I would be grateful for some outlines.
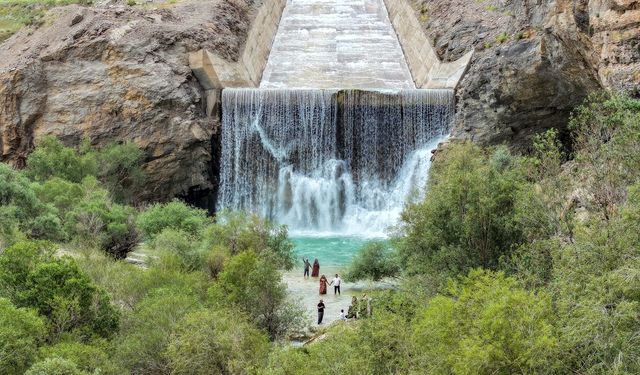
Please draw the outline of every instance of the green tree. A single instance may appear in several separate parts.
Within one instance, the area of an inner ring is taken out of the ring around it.
[[[111,144],[95,153],[98,164],[98,171],[97,175],[104,185],[112,194],[115,200],[122,203],[130,203],[135,202],[135,197],[142,189],[145,179],[145,174],[141,167],[144,157],[144,152],[133,143],[126,143],[122,144]]]
[[[555,251],[552,287],[559,316],[562,349],[565,362],[572,372],[589,374],[602,373],[638,373],[640,369],[640,340],[637,335],[640,328],[640,260],[640,184],[630,188],[628,202],[607,220],[598,214],[590,221],[577,227],[575,241],[560,247]]]
[[[36,195],[28,179],[21,173],[12,169],[8,166],[4,164],[0,164],[0,207],[2,207],[3,216],[7,218],[8,222],[0,227],[13,228],[16,226],[23,232],[34,238],[43,239],[58,240],[64,238],[64,233],[61,227],[61,223],[56,219],[57,212],[54,207],[43,204]]]
[[[58,337],[64,333],[76,333],[85,338],[95,334],[104,337],[110,337],[118,329],[119,313],[111,304],[108,295],[102,290],[96,287],[86,275],[81,272],[74,259],[66,256],[60,258],[53,256],[51,244],[37,242],[28,242],[15,244],[0,255],[0,284],[5,292],[18,307],[33,307],[49,320],[52,338]]]
[[[286,287],[281,280],[281,276],[273,262],[258,255],[252,251],[246,251],[231,258],[225,266],[224,271],[219,274],[218,281],[211,289],[211,296],[215,303],[223,305],[228,302],[237,307],[261,328],[268,332],[272,339],[282,337],[293,327],[297,326],[300,322],[300,311],[287,300]]]
[[[138,216],[137,224],[145,237],[152,240],[165,229],[170,229],[179,230],[192,235],[196,236],[201,234],[206,225],[210,223],[206,211],[190,207],[186,204],[177,200],[163,204],[156,204],[150,207]]]
[[[27,375],[89,375],[89,373],[79,370],[76,364],[71,361],[60,358],[49,358],[35,364],[24,374]]]
[[[44,182],[55,176],[70,182],[79,183],[87,176],[97,176],[97,163],[93,154],[89,153],[80,155],[76,150],[64,146],[60,141],[53,137],[44,137],[38,143],[36,147],[27,160],[26,174],[33,180],[39,182]]]
[[[167,228],[157,235],[150,247],[157,253],[160,259],[165,265],[174,264],[176,268],[188,272],[200,270],[204,269],[206,255],[198,245],[197,240],[194,236],[184,232],[170,228]]]
[[[279,267],[288,270],[292,269],[294,262],[293,244],[288,238],[288,232],[286,226],[277,225],[256,215],[239,212],[221,211],[216,218],[216,224],[208,227],[204,234],[204,245],[207,250],[223,247],[227,249],[232,256],[250,250],[260,254],[272,257]]]
[[[35,311],[22,308],[17,308],[8,300],[4,298],[0,298],[0,374],[6,375],[10,375],[22,373],[29,367],[37,352],[37,348],[40,343],[44,341],[46,329],[45,324]]]
[[[202,304],[198,297],[193,295],[188,289],[178,288],[164,289],[160,288],[151,292],[148,297],[141,301],[131,315],[124,319],[121,332],[116,341],[116,362],[131,373],[138,374],[171,374],[171,369],[167,355],[167,348],[170,342],[171,335],[178,323],[183,320],[186,315],[201,308]]]
[[[399,275],[400,269],[392,252],[384,242],[372,242],[364,245],[353,260],[344,276],[346,280],[369,280],[378,281],[384,278],[391,277],[395,277]]]
[[[508,374],[553,373],[557,368],[558,339],[553,326],[554,317],[550,298],[543,294],[537,294],[521,289],[513,278],[506,277],[501,273],[473,270],[466,279],[450,284],[447,295],[435,296],[419,316],[414,327],[416,369],[431,374]]]
[[[50,358],[59,358],[74,363],[79,370],[89,373],[112,374],[123,374],[122,369],[117,369],[111,362],[109,356],[105,350],[99,346],[80,343],[72,341],[64,341],[51,346],[41,347],[39,357],[44,360]]]
[[[579,177],[589,192],[586,202],[591,210],[600,214],[603,219],[608,220],[614,213],[618,205],[626,198],[626,187],[638,181],[640,174],[640,100],[634,99],[624,96],[605,93],[590,97],[586,103],[575,110],[569,125],[572,131],[575,161],[578,165]]]
[[[267,337],[244,319],[241,313],[223,311],[201,310],[190,314],[179,324],[171,338],[171,342],[167,350],[173,374],[255,374],[266,362],[269,345]]]
[[[408,206],[402,216],[402,223],[396,244],[403,263],[411,273],[417,273],[447,276],[456,275],[475,267],[496,269],[500,258],[509,254],[511,250],[523,241],[522,230],[516,218],[516,200],[523,181],[522,171],[517,162],[505,149],[498,149],[491,153],[469,143],[449,145],[437,158],[431,169],[427,195],[423,202]]]

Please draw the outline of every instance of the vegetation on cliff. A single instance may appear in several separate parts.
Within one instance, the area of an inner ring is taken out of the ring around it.
[[[374,294],[372,317],[330,327],[320,342],[296,348],[279,343],[302,323],[301,312],[288,298],[278,270],[292,267],[292,247],[285,228],[242,213],[222,212],[215,220],[177,201],[134,209],[126,199],[142,179],[136,148],[118,144],[99,150],[65,148],[52,138],[43,141],[22,172],[0,166],[0,374],[125,374],[303,374],[311,369],[318,374],[496,374],[531,373],[630,374],[640,372],[639,320],[640,310],[640,100],[602,94],[576,110],[570,123],[571,145],[562,145],[553,129],[535,138],[532,155],[516,156],[503,147],[484,148],[468,143],[452,143],[437,153],[424,200],[407,207],[389,248],[377,242],[366,246],[349,271],[352,279],[400,277],[399,288]],[[142,242],[149,257],[145,269],[117,259]]]

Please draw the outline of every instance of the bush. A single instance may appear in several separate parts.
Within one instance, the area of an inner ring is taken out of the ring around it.
[[[213,249],[217,247],[224,247],[233,255],[250,250],[262,255],[270,257],[276,262],[278,267],[288,270],[292,269],[294,262],[293,244],[288,238],[288,232],[286,226],[280,226],[254,215],[241,212],[224,211],[217,214],[217,223],[209,226],[204,235],[204,245],[206,249]]]
[[[71,361],[59,358],[49,358],[37,363],[30,368],[24,375],[90,375],[83,371],[79,370],[76,364]]]
[[[37,352],[37,348],[44,339],[46,330],[44,322],[34,311],[13,306],[10,301],[4,298],[0,298],[0,374],[10,375],[23,373],[29,367]]]
[[[167,356],[167,348],[170,342],[170,337],[176,326],[186,315],[203,307],[200,300],[186,289],[181,288],[173,289],[158,289],[154,291],[137,305],[135,310],[123,323],[121,333],[116,342],[116,362],[131,373],[138,374],[170,374],[169,358]]]
[[[17,306],[34,308],[49,320],[51,332],[54,338],[64,333],[75,333],[85,338],[95,335],[110,337],[117,330],[119,317],[117,310],[110,304],[110,299],[104,291],[97,288],[85,274],[81,272],[74,260],[69,257],[58,258],[53,256],[50,244],[34,242],[36,243],[19,243],[6,250],[0,257],[0,283]]]
[[[498,267],[500,258],[506,256],[523,241],[523,231],[517,218],[516,204],[519,193],[524,185],[524,177],[516,159],[510,156],[505,149],[498,149],[493,152],[487,152],[469,143],[449,145],[437,158],[431,169],[427,194],[423,202],[408,206],[403,213],[399,237],[396,242],[402,262],[411,274],[441,275],[441,280],[463,273],[475,267],[494,269]]]
[[[41,348],[39,356],[44,359],[53,358],[59,358],[74,363],[79,370],[89,373],[114,374],[122,373],[111,364],[109,357],[105,351],[99,347],[76,342],[62,342],[55,345]]]
[[[26,174],[31,179],[38,182],[44,182],[55,177],[71,182],[80,183],[86,176],[97,176],[97,163],[93,154],[86,154],[80,155],[74,149],[64,146],[58,139],[51,137],[46,137],[40,140],[36,148],[30,155],[27,160]]]
[[[182,202],[178,201],[174,201],[164,204],[157,204],[152,206],[139,215],[137,221],[138,226],[147,239],[152,240],[165,229],[170,229],[179,230],[192,235],[197,236],[201,234],[206,225],[210,223],[206,211],[193,208]]]
[[[367,279],[368,280],[378,281],[384,278],[398,276],[400,269],[392,253],[385,243],[381,242],[372,242],[363,246],[352,262],[344,276],[345,280],[354,281]]]
[[[82,186],[84,193],[81,199],[77,201],[71,210],[65,214],[65,230],[78,241],[97,245],[117,259],[123,258],[138,243],[138,234],[135,224],[135,212],[133,208],[113,203],[107,191],[99,187],[98,181],[92,178],[88,178],[83,181]]]
[[[143,186],[145,179],[145,175],[141,167],[144,157],[144,153],[134,143],[127,143],[123,144],[112,144],[100,150],[96,154],[96,158],[98,162],[98,176],[100,180],[112,194],[115,201],[123,203],[131,203],[135,201],[134,197],[139,194]]]
[[[205,255],[197,245],[197,241],[193,236],[178,230],[167,228],[157,235],[150,247],[157,253],[162,263],[169,268],[177,269],[189,272],[203,270],[205,262]]]
[[[179,324],[171,338],[167,352],[173,374],[254,374],[265,364],[269,348],[269,344],[266,336],[244,320],[242,314],[234,312],[202,310],[190,314]]]
[[[470,272],[468,277],[450,286],[447,295],[440,295],[431,300],[428,306],[420,315],[414,326],[415,354],[417,368],[422,368],[427,373],[441,373],[474,374],[553,373],[556,368],[558,341],[553,325],[554,317],[550,298],[545,295],[528,292],[518,287],[515,280],[501,274],[478,270]]]
[[[0,206],[3,210],[3,216],[7,217],[8,223],[0,225],[0,227],[9,227],[5,230],[15,232],[13,228],[17,225],[21,231],[35,238],[55,240],[61,240],[64,236],[60,222],[56,220],[55,216],[57,212],[54,207],[48,206],[42,203],[38,198],[28,179],[21,173],[12,169],[8,166],[0,163]]]
[[[259,327],[265,330],[272,339],[281,337],[300,322],[300,313],[286,301],[286,287],[281,281],[281,276],[274,264],[267,259],[262,258],[251,251],[247,251],[231,258],[225,266],[224,271],[219,274],[218,281],[211,289],[211,295],[214,301],[223,306],[228,302],[243,312]]]

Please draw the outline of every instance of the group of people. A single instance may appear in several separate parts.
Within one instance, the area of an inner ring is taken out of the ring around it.
[[[327,294],[327,287],[333,285],[334,287],[334,294],[341,295],[341,279],[338,274],[334,274],[336,275],[330,283],[324,274],[319,279],[320,284],[319,289],[319,294],[323,295]],[[304,268],[304,276],[305,278],[309,277],[309,271],[312,267],[311,277],[318,277],[319,273],[320,265],[318,259],[316,258],[312,266],[308,259],[303,258]]]
[[[342,309],[339,316],[339,320],[344,321],[351,319],[357,319],[365,317],[370,317],[372,313],[371,300],[365,293],[360,300],[355,296],[352,297],[351,303],[345,315],[344,309]],[[324,315],[325,306],[324,302],[321,298],[317,306],[318,316],[318,325],[322,324],[323,319]]]
[[[370,300],[365,293],[359,301],[357,297],[353,296],[349,307],[346,314],[342,309],[338,320],[358,319],[359,317],[370,316],[371,314],[371,305]],[[321,275],[319,281],[319,294],[323,295],[327,294],[327,288],[332,285],[334,286],[334,295],[341,295],[341,285],[342,281],[338,273],[335,276],[330,283],[325,275]],[[303,258],[304,270],[304,278],[308,277],[311,270],[311,277],[318,277],[320,269],[320,265],[317,257],[314,261],[312,266],[308,259]],[[325,306],[324,302],[321,298],[317,306],[318,318],[318,325],[323,322]]]

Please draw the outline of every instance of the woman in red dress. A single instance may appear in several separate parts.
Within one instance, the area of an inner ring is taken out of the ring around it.
[[[320,267],[319,262],[317,258],[315,258],[312,269],[312,272],[311,277],[318,277],[319,275],[319,269]]]
[[[323,295],[327,293],[327,289],[328,281],[324,274],[322,275],[319,281],[320,281],[320,285],[319,292],[320,295]]]

